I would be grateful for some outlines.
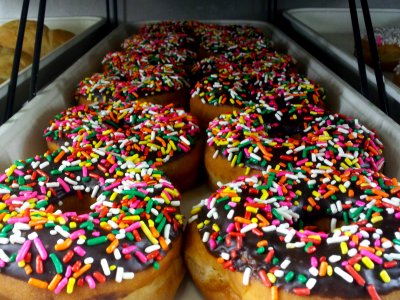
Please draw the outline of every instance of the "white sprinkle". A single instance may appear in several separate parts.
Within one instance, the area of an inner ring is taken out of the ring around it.
[[[31,226],[29,224],[25,223],[18,222],[14,224],[14,228],[12,229],[21,230],[27,230],[31,229]]]
[[[94,261],[93,257],[88,257],[84,259],[84,264],[92,264]]]
[[[104,257],[100,262],[104,275],[109,276],[111,273],[108,262]]]
[[[122,279],[125,280],[130,280],[134,278],[134,273],[132,272],[124,272],[122,276]]]
[[[69,238],[70,237],[70,233],[62,228],[60,225],[56,225],[54,228],[55,231],[65,238]]]
[[[211,234],[207,231],[205,232],[204,233],[202,238],[202,242],[204,243],[207,243],[209,239],[210,235]]]
[[[281,263],[280,267],[283,269],[285,269],[290,265],[291,261],[287,258]]]
[[[4,237],[0,237],[0,244],[7,245],[5,244],[9,244],[9,239]]]
[[[50,164],[49,161],[44,161],[46,162],[41,163],[39,166],[40,169],[44,169],[45,168]]]
[[[335,263],[341,260],[341,256],[339,255],[332,255],[328,258],[329,262],[334,263]]]
[[[261,228],[263,232],[271,232],[276,231],[277,228],[276,225],[272,225],[268,226],[265,226]]]
[[[120,260],[122,256],[118,248],[117,248],[115,249],[114,249],[113,253],[116,260]]]
[[[358,252],[359,251],[355,248],[351,248],[350,250],[349,248],[347,255],[350,257],[354,257]]]
[[[311,267],[310,269],[309,267],[309,273],[313,276],[317,276],[319,274],[319,270],[315,267]]]
[[[161,248],[160,245],[156,244],[155,245],[151,245],[145,248],[145,253],[151,253],[160,249]]]
[[[230,254],[225,252],[222,252],[220,255],[221,258],[225,260],[229,260],[230,258]]]
[[[247,266],[243,274],[243,282],[242,280],[243,285],[248,286],[246,285],[250,285],[249,284],[251,273],[251,269],[248,267]]]
[[[33,240],[38,237],[38,236],[37,232],[33,231],[35,232],[32,232],[27,236],[29,240]]]
[[[315,285],[317,281],[315,278],[309,278],[306,283],[306,287],[310,290],[313,289],[313,288]]]
[[[257,228],[258,225],[256,223],[253,223],[249,224],[243,227],[240,231],[242,233],[246,233],[256,228]]]
[[[338,275],[343,279],[349,283],[352,283],[353,281],[353,277],[349,274],[343,270],[339,267],[335,267],[334,270],[334,272]]]
[[[285,243],[287,243],[291,242],[296,233],[296,230],[292,228],[291,228],[288,233],[285,237],[284,239]]]
[[[340,236],[338,237],[333,237],[327,238],[327,241],[326,239],[327,244],[331,244],[338,243],[350,240],[348,236]]]
[[[0,259],[6,263],[10,262],[10,260],[9,256],[5,253],[3,249],[0,249]]]
[[[115,281],[119,283],[122,282],[123,277],[124,269],[123,267],[117,267],[115,279]]]

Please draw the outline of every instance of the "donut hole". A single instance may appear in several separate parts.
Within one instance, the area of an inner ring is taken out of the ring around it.
[[[344,220],[340,219],[336,219],[336,222],[334,228],[331,228],[332,226],[332,218],[326,217],[312,217],[308,218],[303,218],[301,223],[300,221],[297,229],[310,230],[310,231],[319,232],[330,233],[334,229],[339,228],[345,225]]]
[[[91,211],[90,205],[91,206],[96,201],[89,196],[84,195],[80,196],[76,195],[71,195],[66,197],[65,197],[57,202],[53,203],[52,206],[54,207],[54,211],[59,210],[60,210],[64,212],[75,212],[79,215],[81,214],[85,214]]]

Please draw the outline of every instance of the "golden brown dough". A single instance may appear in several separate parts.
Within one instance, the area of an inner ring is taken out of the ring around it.
[[[19,20],[14,20],[3,24],[0,28],[0,46],[15,49],[17,38],[19,26]],[[27,20],[26,25],[23,46],[23,51],[32,56],[33,56],[34,50],[36,32],[37,22],[31,20]],[[44,24],[43,33],[41,53],[41,56],[43,56],[50,52],[51,48],[49,41],[49,28]]]
[[[66,42],[74,37],[76,35],[73,33],[65,30],[59,29],[49,30],[49,41],[51,49],[53,50],[60,46]]]
[[[14,49],[4,47],[0,46],[0,83],[4,82],[4,81],[8,80],[11,75],[12,68],[14,59]],[[21,56],[20,65],[19,69],[21,70],[31,64],[32,60],[32,56],[22,51]]]

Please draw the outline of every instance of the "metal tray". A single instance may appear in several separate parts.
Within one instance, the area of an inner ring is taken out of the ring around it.
[[[303,8],[301,9],[291,9],[283,12],[283,16],[297,33],[309,43],[310,47],[316,47],[318,51],[324,54],[331,63],[332,68],[344,79],[354,86],[359,85],[357,60],[354,55],[354,41],[350,13],[349,9],[327,8]],[[391,117],[398,122],[400,122],[400,87],[392,82],[394,72],[385,72],[385,85],[388,98]],[[399,26],[400,22],[400,9],[371,9],[370,12],[373,26]],[[379,103],[378,98],[375,74],[372,68],[367,65],[367,76],[369,88],[374,103]],[[358,10],[358,16],[361,33],[366,33],[362,12]]]
[[[130,34],[138,30],[143,23],[121,25],[94,47],[46,88],[40,91],[36,97],[26,105],[7,122],[0,127],[0,169],[5,170],[15,159],[26,158],[46,150],[46,145],[42,133],[48,122],[53,116],[72,104],[72,93],[77,83],[84,77],[101,69],[100,61],[107,51],[118,49],[122,40]],[[280,50],[286,51],[298,61],[301,69],[305,73],[312,79],[327,88],[329,105],[331,109],[352,117],[357,117],[362,122],[371,128],[375,128],[380,135],[382,142],[386,145],[385,154],[387,163],[385,169],[387,175],[400,178],[400,165],[398,145],[400,144],[400,126],[381,112],[377,110],[375,106],[363,97],[329,69],[313,57],[285,34],[275,27],[264,22],[250,21],[207,21],[216,23],[243,24],[252,25],[272,34],[273,41]],[[182,212],[188,218],[191,207],[210,194],[208,187],[204,184],[200,184],[182,195]],[[203,299],[190,279],[190,276],[186,276],[175,299]]]
[[[62,29],[67,30],[76,34],[73,38],[44,56],[40,59],[40,65],[37,82],[39,88],[43,87],[46,83],[59,75],[62,70],[63,70],[82,55],[84,50],[88,50],[91,45],[95,40],[93,37],[98,29],[105,24],[106,20],[100,17],[61,17],[57,18],[45,18],[45,25],[52,29]],[[29,66],[19,72],[18,77],[15,101],[14,104],[14,112],[18,110],[27,100],[29,95],[29,89],[31,74],[31,66]],[[0,114],[2,114],[5,108],[10,79],[6,81],[0,84]],[[0,19],[0,24],[10,21],[10,19]]]

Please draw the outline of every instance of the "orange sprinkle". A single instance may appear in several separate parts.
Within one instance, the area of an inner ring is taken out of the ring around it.
[[[36,287],[44,289],[47,289],[49,286],[47,282],[34,278],[30,277],[32,278],[29,278],[28,283],[29,284]]]
[[[326,261],[322,261],[320,265],[319,272],[319,276],[326,276],[328,264]]]
[[[277,300],[279,299],[278,294],[278,287],[275,285],[274,284],[271,288],[271,300]]]
[[[72,240],[71,238],[67,238],[63,243],[58,244],[57,243],[54,247],[56,251],[63,251],[67,249],[71,246],[73,241]]]
[[[87,264],[85,265],[77,271],[78,272],[73,273],[73,277],[76,278],[80,277],[83,274],[91,268],[91,264]]]
[[[268,246],[268,241],[266,240],[262,240],[258,242],[257,245],[258,249],[260,247],[262,247]]]
[[[63,150],[61,150],[58,155],[54,158],[54,162],[57,163],[61,160],[65,153],[65,151]]]
[[[163,236],[160,236],[159,241],[161,248],[165,251],[169,250],[168,246]]]
[[[28,264],[27,263],[24,267],[25,273],[28,275],[32,273],[33,271],[30,265]]]
[[[61,281],[62,277],[60,274],[56,274],[51,281],[48,286],[48,290],[52,291],[56,288],[60,281]]]
[[[354,190],[353,189],[349,189],[348,192],[348,196],[349,198],[353,198],[354,196]]]
[[[372,192],[375,194],[386,198],[389,197],[389,196],[390,195],[385,192],[381,190],[375,188],[371,190],[373,191]]]
[[[118,239],[114,239],[106,249],[106,252],[109,254],[113,253],[116,248],[117,248],[119,244],[119,240]]]
[[[251,222],[251,220],[243,218],[243,217],[236,216],[234,219],[234,221],[241,223],[248,224],[252,223]]]

